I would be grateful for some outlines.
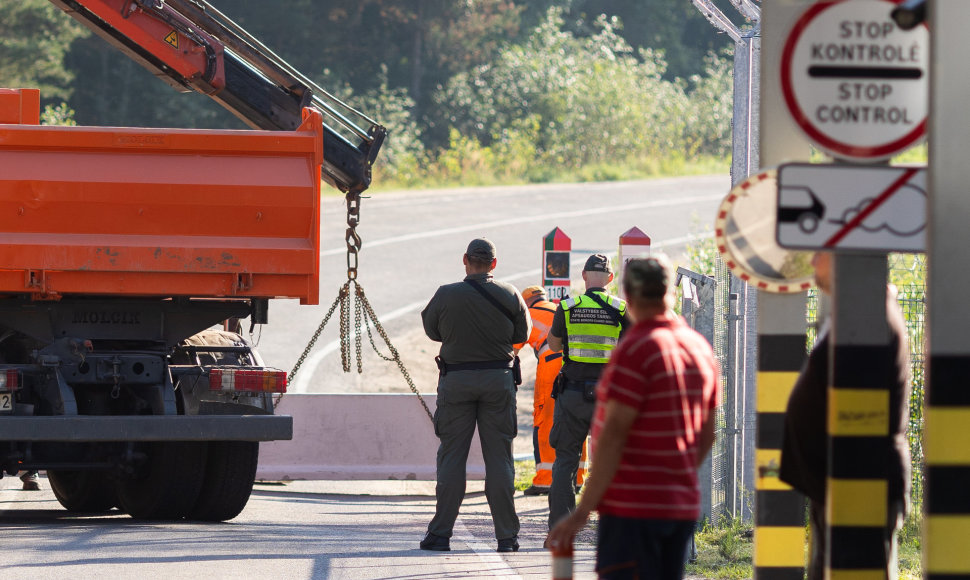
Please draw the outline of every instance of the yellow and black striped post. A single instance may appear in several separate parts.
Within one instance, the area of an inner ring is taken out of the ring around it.
[[[890,438],[890,388],[898,378],[891,371],[896,353],[890,351],[890,335],[886,312],[887,260],[884,254],[838,255],[833,257],[834,286],[832,296],[831,357],[828,393],[828,472],[826,482],[826,527],[828,554],[826,561],[826,579],[831,580],[885,580],[887,567],[884,535],[888,519],[891,458],[887,451],[893,448]]]
[[[778,479],[784,414],[790,393],[806,355],[806,294],[757,293],[758,351],[757,408],[753,574],[755,580],[803,580],[805,565],[805,501],[803,496]],[[811,4],[808,0],[773,1],[762,4],[758,127],[760,168],[772,167],[785,161],[809,160],[811,150],[804,136],[792,122],[786,108],[780,82],[781,55],[789,31],[804,9]]]
[[[929,368],[929,390],[925,415],[924,445],[926,484],[924,512],[924,578],[932,580],[970,578],[970,460],[970,354],[954,355],[931,354]]]
[[[932,580],[970,578],[970,410],[970,309],[967,303],[967,292],[970,282],[967,254],[970,243],[970,165],[966,160],[970,139],[966,110],[966,95],[970,94],[970,79],[966,62],[967,24],[970,20],[970,3],[965,0],[934,0],[928,5],[931,35],[929,150],[928,243],[928,336],[929,362],[924,434],[925,479],[923,541],[924,577]]]
[[[785,412],[789,396],[806,356],[806,295],[802,293],[793,295],[769,294],[761,292],[758,297],[758,373],[757,380],[756,497],[753,564],[755,580],[803,580],[805,559],[805,500],[803,495],[778,479]]]

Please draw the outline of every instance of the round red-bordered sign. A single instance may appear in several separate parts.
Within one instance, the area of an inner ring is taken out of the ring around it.
[[[777,200],[777,171],[772,169],[750,176],[732,189],[720,205],[715,221],[715,244],[728,268],[739,278],[761,290],[776,293],[795,293],[807,291],[813,284],[814,270],[810,263],[813,252],[789,250],[779,246],[775,238],[775,224]]]
[[[899,29],[890,17],[891,10],[900,0],[841,0],[815,3],[808,8],[795,23],[784,46],[781,62],[781,83],[784,100],[795,122],[813,143],[835,157],[873,161],[890,157],[918,143],[925,137],[928,112],[929,31],[925,24],[907,32]]]

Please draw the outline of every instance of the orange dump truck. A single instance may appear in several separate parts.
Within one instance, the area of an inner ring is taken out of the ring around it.
[[[135,517],[225,520],[244,507],[255,476],[258,441],[291,438],[291,417],[273,416],[272,395],[285,389],[286,373],[264,367],[252,347],[238,334],[207,329],[231,318],[265,322],[268,298],[291,297],[313,305],[318,297],[321,114],[309,109],[305,123],[293,132],[165,130],[38,126],[37,91],[0,91],[0,144],[0,414],[0,440],[12,443],[0,451],[4,471],[45,469],[58,500],[71,511],[97,511],[119,506]]]
[[[69,511],[96,512],[119,508],[136,518],[222,521],[235,517],[246,505],[254,482],[260,441],[292,438],[292,417],[273,415],[274,396],[286,390],[286,372],[268,367],[238,329],[242,320],[266,324],[270,298],[298,298],[304,305],[318,302],[321,179],[354,196],[368,187],[371,165],[386,131],[376,123],[361,130],[320,96],[320,91],[202,0],[171,0],[165,3],[128,0],[51,1],[173,84],[210,95],[259,130],[210,130],[40,126],[40,96],[35,89],[0,89],[0,476],[45,469],[56,499]]]

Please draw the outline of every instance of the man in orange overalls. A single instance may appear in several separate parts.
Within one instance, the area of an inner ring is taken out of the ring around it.
[[[525,496],[548,495],[552,480],[552,468],[555,458],[555,451],[549,443],[549,434],[553,424],[554,400],[551,396],[553,383],[562,366],[562,353],[551,351],[546,341],[557,305],[547,300],[544,288],[540,286],[529,286],[522,291],[523,298],[528,307],[532,322],[532,328],[528,342],[538,359],[534,392],[533,438],[536,472],[531,486],[524,491]],[[576,488],[581,487],[585,478],[586,470],[586,448],[584,444],[581,462],[577,474]],[[521,348],[525,343],[516,346]]]

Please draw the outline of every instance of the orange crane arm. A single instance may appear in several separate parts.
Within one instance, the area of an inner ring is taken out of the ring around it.
[[[205,94],[230,111],[253,128],[272,130],[294,130],[301,125],[303,108],[311,106],[320,110],[324,118],[324,159],[321,178],[343,192],[360,193],[370,185],[371,168],[386,135],[385,128],[331,95],[301,74],[205,0],[49,0],[137,62],[178,90],[185,92],[192,90]]]

